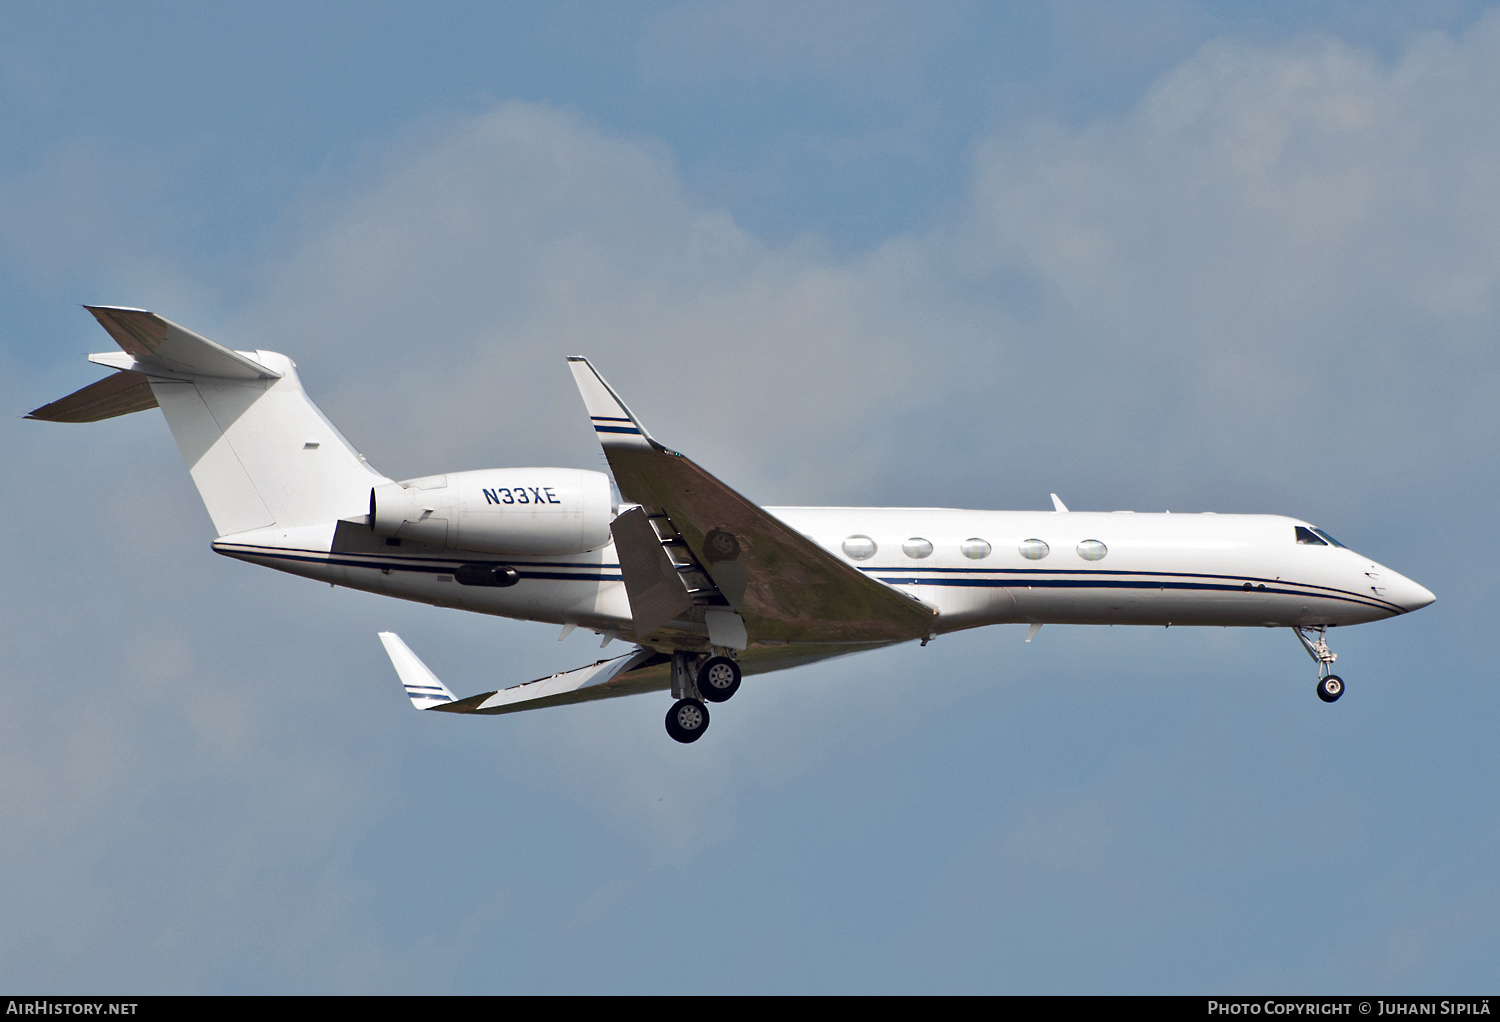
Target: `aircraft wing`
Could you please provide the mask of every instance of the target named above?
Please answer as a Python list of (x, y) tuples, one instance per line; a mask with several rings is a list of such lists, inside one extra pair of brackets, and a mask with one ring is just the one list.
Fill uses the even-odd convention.
[(670, 687), (670, 657), (647, 650), (638, 649), (629, 654), (507, 688), (458, 699), (394, 632), (380, 632), (379, 636), (411, 701), (416, 708), (456, 713), (499, 714), (542, 707), (636, 694)]
[(570, 366), (623, 498), (641, 505), (648, 517), (658, 523), (666, 545), (682, 543), (710, 579), (721, 602), (705, 610), (711, 636), (734, 634), (736, 623), (722, 620), (736, 613), (743, 624), (743, 640), (720, 643), (740, 648), (757, 643), (897, 642), (931, 635), (936, 609), (857, 571), (720, 481), (693, 461), (655, 441), (585, 357), (569, 357)]

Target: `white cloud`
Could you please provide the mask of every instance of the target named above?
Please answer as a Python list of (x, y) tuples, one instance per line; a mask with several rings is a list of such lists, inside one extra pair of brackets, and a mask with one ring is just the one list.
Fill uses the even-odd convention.
[[(271, 344), (299, 357), (316, 393), (376, 464), (397, 475), (502, 462), (576, 461), (594, 456), (559, 356), (589, 353), (655, 430), (768, 501), (882, 500), (877, 489), (943, 437), (969, 462), (945, 458), (944, 497), (925, 486), (896, 500), (975, 500), (973, 463), (1035, 489), (1087, 486), (1085, 503), (1179, 502), (1231, 511), (1256, 490), (1279, 502), (1315, 489), (1314, 474), (1344, 483), (1378, 471), (1389, 486), (1413, 488), (1429, 473), (1430, 429), (1494, 432), (1482, 411), (1497, 393), (1485, 338), (1496, 314), (1499, 138), (1485, 114), (1500, 87), (1493, 60), (1500, 22), (1488, 18), (1460, 39), (1424, 36), (1394, 65), (1326, 39), (1268, 48), (1216, 42), (1164, 78), (1128, 113), (1075, 130), (1044, 125), (980, 142), (969, 200), (950, 222), (846, 260), (832, 257), (813, 239), (771, 247), (686, 193), (669, 154), (652, 141), (612, 137), (572, 112), (517, 102), (429, 124), (394, 146), (382, 176), (346, 196), (321, 196), (334, 211), (285, 240), (265, 298), (238, 316), (235, 343)], [(1454, 401), (1449, 381), (1462, 371), (1465, 395)], [(319, 393), (318, 378), (345, 381)]]
[(1393, 66), (1327, 39), (1265, 49), (1227, 42), (1211, 44), (1163, 79), (1127, 114), (1072, 131), (1039, 124), (1027, 135), (989, 137), (977, 150), (970, 220), (954, 225), (952, 270), (1005, 306), (1007, 281), (1026, 280), (1024, 324), (1009, 335), (1051, 408), (1063, 401), (1071, 444), (1106, 474), (1110, 463), (1137, 465), (1144, 451), (1166, 451), (1159, 485), (1182, 466), (1221, 462), (1216, 483), (1248, 472), (1260, 486), (1304, 459), (1332, 481), (1357, 487), (1357, 476), (1407, 488), (1431, 472), (1435, 436), (1460, 434), (1493, 443), (1494, 422), (1482, 412), (1497, 397), (1493, 345), (1500, 281), (1500, 130), (1488, 112), (1500, 98), (1500, 19), (1489, 17), (1460, 39), (1424, 36)]
[(346, 201), (324, 227), (295, 246), (274, 273), (268, 296), (240, 318), (235, 343), (279, 347), (300, 359), (305, 376), (351, 374), (359, 392), (315, 394), (377, 465), (399, 476), (481, 465), (597, 457), (561, 356), (588, 353), (658, 434), (691, 453), (713, 452), (726, 474), (764, 478), (797, 472), (798, 438), (814, 433), (855, 463), (872, 453), (854, 438), (884, 403), (931, 392), (935, 382), (910, 372), (910, 355), (934, 329), (952, 329), (912, 286), (899, 247), (849, 266), (830, 259), (812, 242), (775, 250), (742, 231), (724, 211), (698, 207), (683, 191), (669, 156), (656, 144), (610, 137), (567, 111), (512, 101), (477, 117), (443, 122), (396, 149), (387, 177)]

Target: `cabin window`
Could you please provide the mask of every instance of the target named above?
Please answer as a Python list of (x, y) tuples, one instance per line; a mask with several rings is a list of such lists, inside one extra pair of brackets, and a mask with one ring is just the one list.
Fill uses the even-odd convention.
[(1031, 560), (1039, 560), (1044, 558), (1050, 553), (1050, 547), (1046, 542), (1038, 538), (1030, 538), (1022, 542), (1019, 546), (1019, 552), (1025, 558)]
[(843, 541), (842, 548), (846, 556), (853, 560), (865, 560), (871, 558), (877, 552), (877, 545), (872, 538), (862, 535), (853, 535)]
[(1301, 545), (1324, 546), (1330, 545), (1316, 534), (1313, 530), (1302, 526), (1295, 526), (1296, 542)]
[(1077, 546), (1077, 553), (1083, 559), (1089, 561), (1097, 561), (1103, 559), (1108, 552), (1105, 544), (1095, 539), (1086, 539)]
[(992, 549), (991, 544), (980, 538), (970, 538), (960, 544), (960, 551), (966, 558), (978, 560), (988, 557)]
[(933, 544), (924, 538), (912, 537), (903, 544), (902, 549), (907, 557), (915, 559), (922, 559), (931, 555), (933, 551)]

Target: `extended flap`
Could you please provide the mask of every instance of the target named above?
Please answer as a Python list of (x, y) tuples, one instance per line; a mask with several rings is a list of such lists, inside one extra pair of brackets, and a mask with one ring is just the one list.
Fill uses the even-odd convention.
[(622, 513), (610, 525), (631, 610), (636, 638), (641, 640), (661, 626), (686, 614), (693, 605), (685, 585), (643, 510), (637, 506)]

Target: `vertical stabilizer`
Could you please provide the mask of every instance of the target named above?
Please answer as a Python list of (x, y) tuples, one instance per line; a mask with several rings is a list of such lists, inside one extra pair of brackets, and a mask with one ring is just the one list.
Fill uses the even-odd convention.
[(274, 526), (288, 528), (367, 514), (370, 488), (390, 481), (370, 467), (306, 395), (290, 358), (274, 352), (255, 351), (255, 360), (280, 374), (273, 380), (237, 380), (197, 377), (191, 380), (152, 380), (152, 389), (220, 536)]

